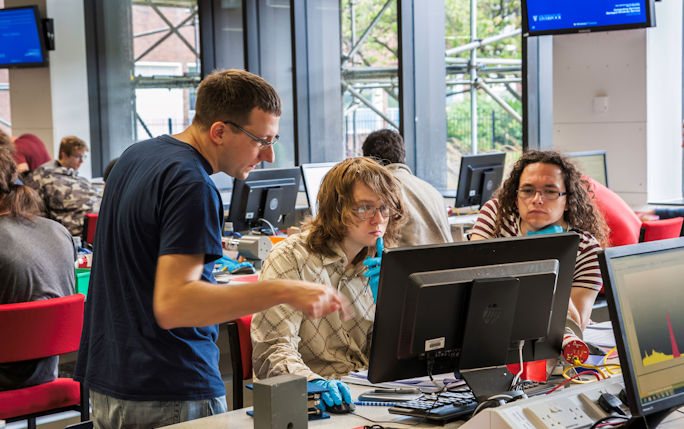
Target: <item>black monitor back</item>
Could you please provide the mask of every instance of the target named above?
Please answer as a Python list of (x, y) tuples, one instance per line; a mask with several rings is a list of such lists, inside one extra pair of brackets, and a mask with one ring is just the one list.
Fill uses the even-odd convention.
[(232, 223), (234, 231), (243, 231), (258, 227), (268, 230), (269, 226), (258, 219), (265, 219), (276, 228), (284, 228), (294, 224), (296, 201), (301, 176), (299, 168), (281, 168), (279, 169), (271, 169), (253, 170), (244, 181), (235, 179), (233, 186), (228, 220)]
[(505, 152), (498, 152), (496, 153), (491, 153), (472, 155), (464, 155), (461, 160), (458, 183), (457, 194), (455, 203), (455, 207), (480, 206), (488, 201), (502, 182), (505, 159)]
[[(558, 271), (555, 294), (553, 298), (553, 310), (547, 334), (543, 341), (526, 343), (523, 352), (524, 361), (530, 361), (557, 357), (560, 353), (579, 240), (579, 236), (575, 232), (527, 237), (505, 238), (404, 248), (386, 249), (382, 259), (380, 281), (370, 356), (368, 378), (374, 383), (426, 375), (426, 361), (412, 352), (400, 359), (400, 331), (405, 315), (405, 301), (410, 283), (410, 276), (414, 274), (497, 264), (508, 264), (522, 262), (552, 260), (558, 260)], [(431, 319), (433, 323), (451, 326), (463, 326), (463, 316), (457, 308), (447, 309), (419, 308), (420, 314), (415, 317)], [(438, 353), (432, 370), (435, 374), (458, 370), (458, 353), (448, 352)], [(506, 359), (508, 363), (518, 363), (518, 349), (510, 349)], [(454, 302), (458, 301), (459, 292), (454, 289)]]

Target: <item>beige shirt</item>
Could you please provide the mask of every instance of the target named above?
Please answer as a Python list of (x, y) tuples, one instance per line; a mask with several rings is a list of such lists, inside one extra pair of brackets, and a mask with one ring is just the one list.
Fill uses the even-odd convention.
[(356, 315), (348, 321), (342, 321), (338, 311), (320, 319), (312, 319), (286, 305), (279, 305), (254, 315), (251, 326), (253, 371), (256, 377), (261, 379), (287, 373), (305, 376), (309, 380), (320, 378), (338, 378), (354, 370), (367, 367), (375, 309), (372, 293), (363, 274), (366, 268), (361, 263), (346, 270), (347, 258), (337, 243), (331, 244), (336, 256), (328, 257), (312, 253), (305, 245), (305, 233), (291, 236), (274, 247), (265, 261), (260, 274), (260, 280), (285, 279), (299, 279), (319, 283), (335, 288), (351, 302)]
[(400, 236), (397, 243), (397, 247), (430, 244), (453, 242), (444, 199), (438, 190), (425, 181), (413, 175), (409, 167), (404, 164), (395, 163), (385, 166), (401, 185), (403, 199), (407, 211), (406, 215), (407, 221), (400, 229)]

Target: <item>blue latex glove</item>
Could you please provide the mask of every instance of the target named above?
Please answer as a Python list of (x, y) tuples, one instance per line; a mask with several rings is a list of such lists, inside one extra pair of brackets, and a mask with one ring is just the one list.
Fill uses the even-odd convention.
[(334, 405), (341, 405), (343, 401), (349, 404), (352, 403), (351, 393), (348, 385), (338, 380), (331, 380), (317, 379), (310, 382), (320, 387), (327, 389), (328, 391), (322, 393), (321, 398), (322, 400), (318, 407), (324, 411), (326, 406), (331, 407)]
[(376, 257), (367, 257), (362, 263), (369, 268), (365, 271), (364, 276), (369, 278), (369, 286), (373, 295), (374, 303), (377, 303), (377, 297), (381, 262), (382, 254), (384, 247), (383, 237), (379, 237), (376, 242)]
[(537, 231), (529, 231), (528, 230), (527, 235), (547, 234), (560, 233), (565, 232), (562, 227), (561, 225), (551, 225)]
[(256, 272), (255, 268), (251, 263), (247, 262), (239, 262), (233, 259), (224, 256), (215, 261), (215, 267), (220, 263), (220, 267), (215, 270), (222, 271), (228, 270), (231, 274), (252, 274)]

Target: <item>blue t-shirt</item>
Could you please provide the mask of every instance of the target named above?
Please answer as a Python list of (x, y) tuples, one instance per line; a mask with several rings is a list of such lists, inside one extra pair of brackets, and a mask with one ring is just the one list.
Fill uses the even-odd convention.
[(212, 273), (213, 261), (222, 256), (221, 237), (223, 211), (220, 193), (208, 175), (213, 171), (210, 164), (191, 146), (168, 136), (162, 136), (132, 145), (122, 155), (108, 178), (98, 220), (94, 243), (93, 262), (83, 330), (74, 379), (87, 383), (89, 389), (121, 399), (132, 400), (201, 400), (225, 395), (225, 390), (218, 367), (219, 351), (215, 343), (218, 335), (218, 326), (164, 330), (158, 326), (153, 311), (153, 289), (158, 256), (169, 254), (205, 254), (205, 264), (201, 279), (215, 283)]

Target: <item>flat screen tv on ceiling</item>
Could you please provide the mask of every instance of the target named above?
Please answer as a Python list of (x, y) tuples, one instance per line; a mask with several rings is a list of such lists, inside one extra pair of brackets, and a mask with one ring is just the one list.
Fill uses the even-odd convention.
[(39, 12), (37, 6), (28, 6), (23, 7), (0, 9), (0, 68), (31, 67), (41, 67), (47, 65), (47, 59), (44, 35)]
[(654, 4), (653, 0), (522, 0), (523, 15), (522, 19), (523, 35), (535, 36), (540, 35), (589, 32), (641, 28), (655, 26)]

